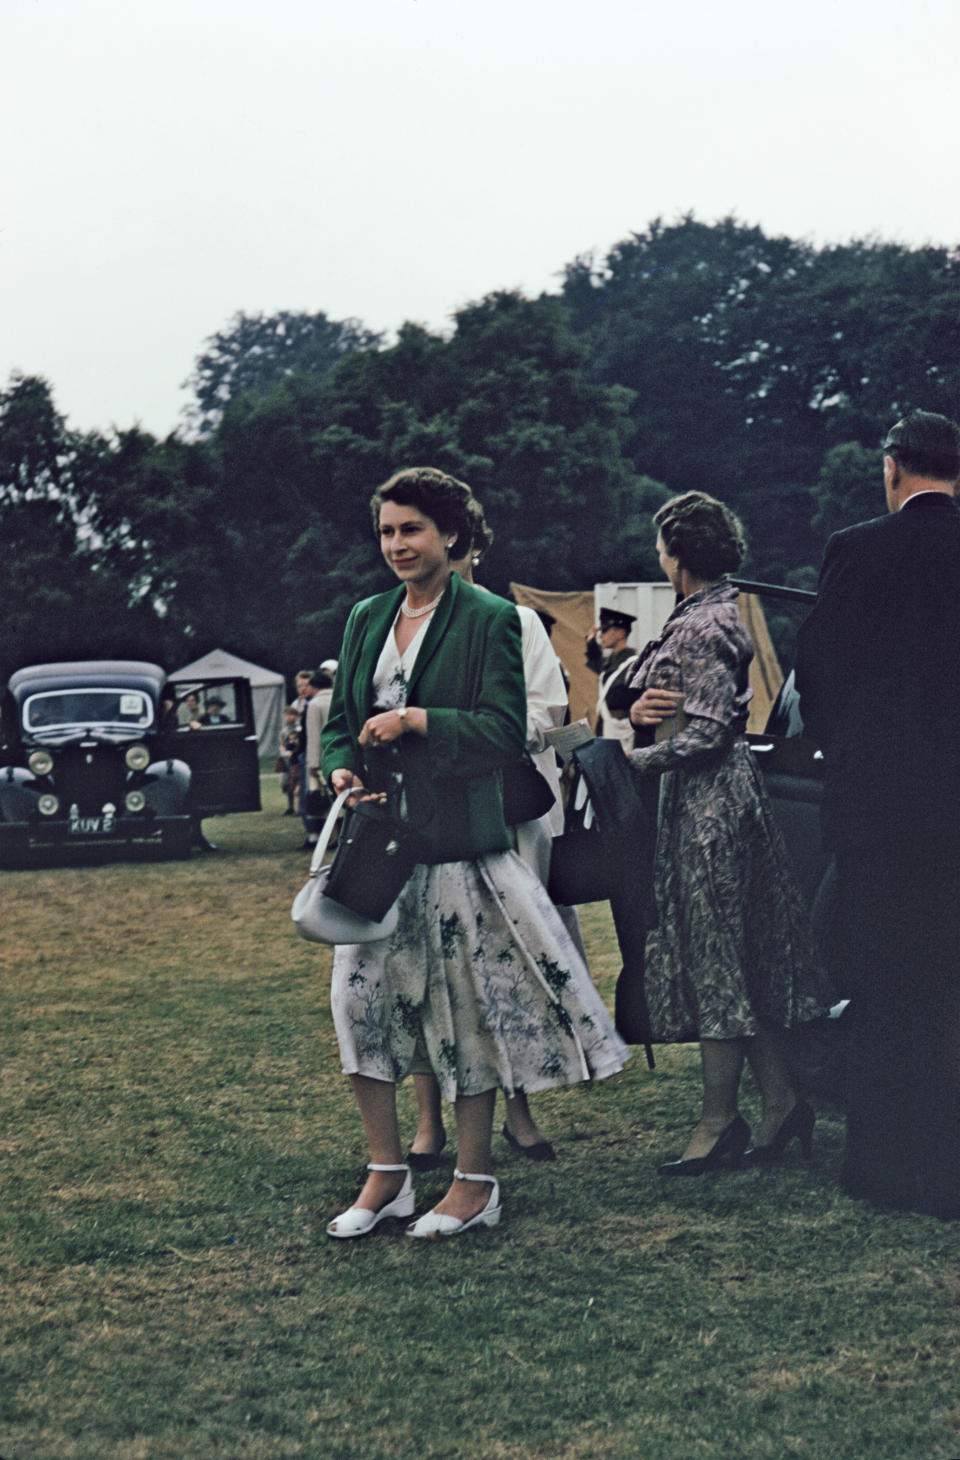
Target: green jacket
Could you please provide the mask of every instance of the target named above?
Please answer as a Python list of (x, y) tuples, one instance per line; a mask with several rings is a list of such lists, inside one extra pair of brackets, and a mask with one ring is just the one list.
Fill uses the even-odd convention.
[[(468, 585), (454, 573), (428, 628), (409, 683), (407, 703), (428, 710), (427, 736), (409, 732), (395, 742), (402, 771), (407, 820), (429, 840), (428, 862), (471, 860), (488, 852), (510, 849), (514, 842), (503, 818), (500, 768), (522, 757), (526, 731), (526, 702), (519, 617), (512, 603)], [(406, 590), (403, 586), (360, 602), (352, 611), (345, 630), (329, 717), (323, 731), (322, 773), (328, 782), (336, 768), (348, 768), (373, 789), (382, 784), (387, 751), (370, 749), (366, 756), (356, 742), (364, 723), (373, 712), (372, 676)]]

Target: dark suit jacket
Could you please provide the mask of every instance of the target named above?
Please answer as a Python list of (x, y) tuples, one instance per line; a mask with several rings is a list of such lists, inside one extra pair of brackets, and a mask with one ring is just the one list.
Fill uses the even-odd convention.
[[(394, 743), (400, 760), (409, 821), (430, 841), (429, 862), (471, 860), (487, 852), (509, 849), (514, 844), (503, 815), (500, 769), (523, 756), (526, 731), (526, 702), (520, 621), (514, 604), (466, 584), (454, 573), (429, 625), (408, 686), (408, 703), (428, 710), (428, 736), (408, 732)], [(328, 783), (335, 768), (348, 768), (377, 789), (393, 751), (372, 749), (366, 757), (356, 742), (364, 722), (373, 713), (372, 676), (406, 590), (401, 587), (361, 602), (352, 610), (345, 632), (329, 716), (323, 731), (322, 772)]]
[(939, 844), (960, 847), (960, 511), (951, 496), (931, 494), (908, 499), (900, 511), (835, 533), (828, 542), (821, 571), (818, 601), (798, 637), (797, 681), (806, 731), (825, 753), (823, 824), (825, 844), (834, 851), (899, 851), (906, 856)]

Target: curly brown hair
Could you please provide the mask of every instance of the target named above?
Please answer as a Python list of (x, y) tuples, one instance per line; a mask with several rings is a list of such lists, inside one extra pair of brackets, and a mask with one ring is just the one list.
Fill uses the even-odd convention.
[(740, 568), (746, 553), (746, 542), (742, 523), (725, 504), (702, 492), (690, 491), (668, 501), (654, 515), (653, 519), (658, 527), (667, 553), (694, 577), (709, 583)]
[(454, 541), (450, 549), (450, 560), (462, 559), (470, 552), (473, 540), (474, 523), (471, 508), (474, 498), (469, 486), (447, 473), (433, 467), (416, 467), (398, 471), (373, 494), (370, 504), (375, 535), (379, 535), (380, 527), (379, 520), (381, 504), (388, 501), (415, 508), (433, 521), (441, 533), (453, 535)]
[(471, 556), (474, 567), (479, 564), (493, 543), (494, 535), (487, 521), (481, 503), (475, 498), (468, 504), (472, 527), (472, 533)]

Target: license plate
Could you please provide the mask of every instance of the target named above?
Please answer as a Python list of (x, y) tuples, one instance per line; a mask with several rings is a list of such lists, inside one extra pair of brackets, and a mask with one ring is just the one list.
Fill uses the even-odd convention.
[(111, 835), (115, 829), (115, 817), (108, 815), (99, 814), (95, 815), (72, 817), (68, 824), (68, 831), (70, 835)]

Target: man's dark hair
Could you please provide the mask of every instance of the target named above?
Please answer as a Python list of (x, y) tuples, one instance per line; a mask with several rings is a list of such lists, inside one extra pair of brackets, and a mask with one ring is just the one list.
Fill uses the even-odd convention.
[(319, 670), (311, 676), (309, 681), (310, 685), (318, 689), (323, 689), (332, 687), (333, 683), (333, 678), (325, 671)]
[(960, 428), (945, 416), (917, 409), (904, 417), (891, 428), (883, 445), (884, 455), (890, 455), (909, 474), (946, 482), (955, 482), (960, 476)]

